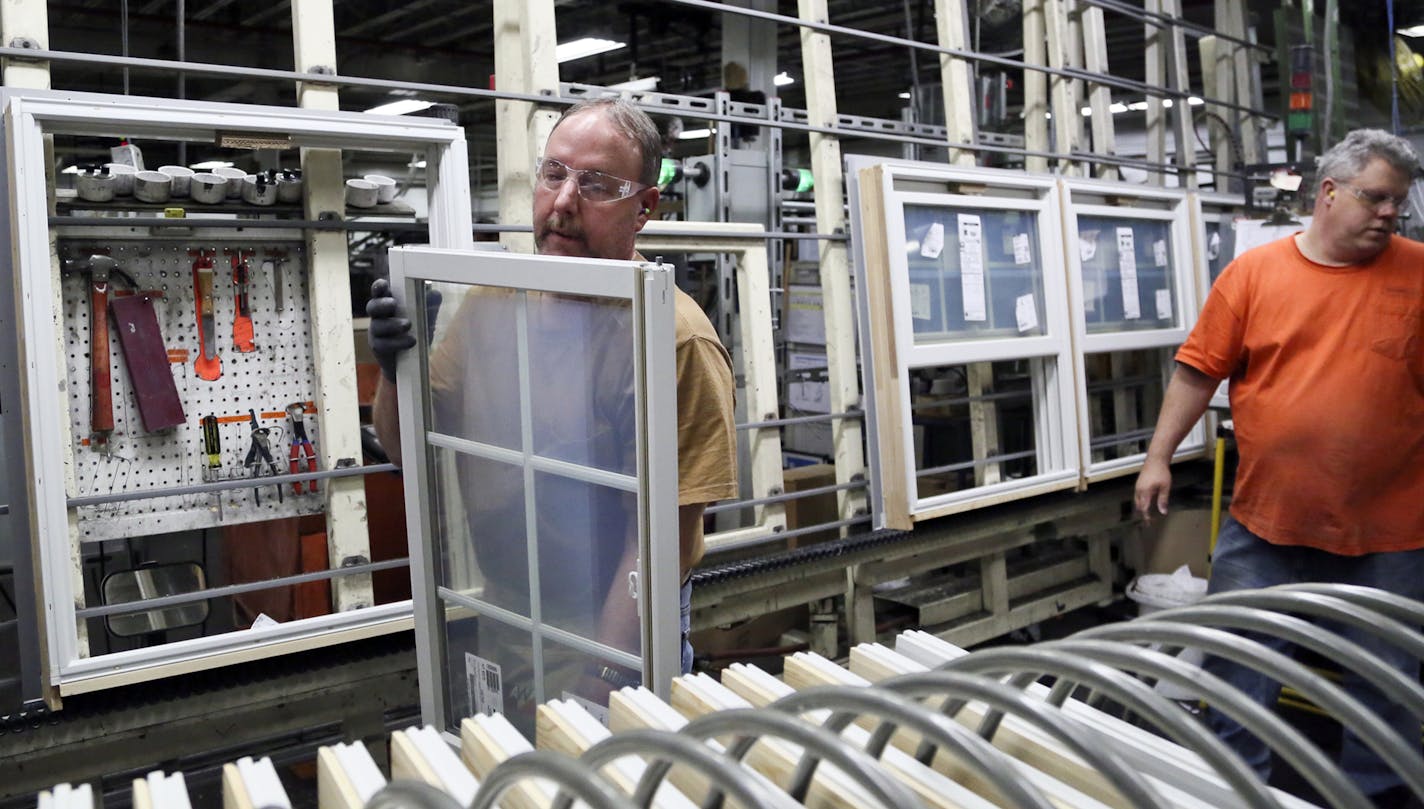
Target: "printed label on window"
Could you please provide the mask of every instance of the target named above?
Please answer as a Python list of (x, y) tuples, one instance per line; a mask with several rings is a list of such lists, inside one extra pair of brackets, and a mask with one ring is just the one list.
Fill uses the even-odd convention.
[(985, 298), (982, 228), (980, 217), (976, 215), (960, 214), (958, 218), (961, 278), (964, 319), (970, 322), (981, 322), (987, 320), (987, 310)]
[(1157, 318), (1163, 320), (1168, 320), (1172, 318), (1173, 312), (1171, 291), (1168, 289), (1161, 289), (1156, 291), (1156, 302)]
[(944, 243), (944, 227), (942, 223), (936, 222), (931, 224), (921, 244), (920, 255), (927, 258), (934, 259), (940, 257)]
[(1034, 296), (1030, 293), (1020, 296), (1016, 300), (1015, 312), (1019, 332), (1024, 333), (1032, 331), (1038, 328), (1038, 321)]
[(498, 664), (467, 652), (465, 656), (469, 715), (504, 714), (501, 668)]
[(1028, 233), (1021, 233), (1014, 236), (1012, 241), (1014, 260), (1016, 265), (1026, 265), (1031, 264), (1032, 260), (1029, 238)]
[(910, 284), (911, 314), (913, 319), (922, 320), (927, 320), (931, 318), (931, 289), (929, 284)]
[(1154, 240), (1153, 249), (1155, 266), (1160, 267), (1164, 267), (1168, 265), (1168, 258), (1167, 245), (1165, 240)]
[(1117, 234), (1119, 265), (1123, 303), (1123, 318), (1129, 320), (1141, 319), (1141, 312), (1139, 297), (1134, 233), (1131, 227), (1118, 227)]

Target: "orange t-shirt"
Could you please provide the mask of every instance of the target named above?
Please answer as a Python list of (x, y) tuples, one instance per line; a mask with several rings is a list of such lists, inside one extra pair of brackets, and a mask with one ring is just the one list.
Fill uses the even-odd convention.
[(1231, 513), (1246, 529), (1276, 544), (1309, 546), (1345, 555), (1424, 548), (1424, 318), (1424, 245), (1395, 235), (1386, 250), (1367, 264), (1344, 267), (1321, 266), (1303, 257), (1291, 236), (1246, 252), (1226, 268), (1213, 287), (1194, 329), (1176, 359), (1215, 378), (1230, 378), (1230, 399), (1240, 459)]

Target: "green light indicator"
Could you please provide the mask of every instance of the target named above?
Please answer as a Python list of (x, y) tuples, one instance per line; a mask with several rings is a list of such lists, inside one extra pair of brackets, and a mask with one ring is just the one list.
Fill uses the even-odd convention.
[(661, 162), (660, 172), (658, 177), (657, 184), (660, 187), (666, 186), (675, 179), (677, 172), (677, 164), (675, 160), (670, 158), (663, 158)]
[(814, 178), (810, 169), (801, 168), (797, 169), (798, 175), (798, 183), (796, 189), (796, 193), (803, 193), (811, 191), (814, 187)]

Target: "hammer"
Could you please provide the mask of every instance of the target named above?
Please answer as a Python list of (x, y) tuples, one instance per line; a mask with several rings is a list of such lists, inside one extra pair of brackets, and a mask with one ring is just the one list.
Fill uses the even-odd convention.
[(109, 256), (96, 254), (86, 260), (66, 262), (73, 268), (86, 271), (90, 274), (90, 321), (91, 407), (91, 426), (95, 451), (106, 450), (108, 439), (114, 428), (110, 363), (108, 305), (110, 273), (123, 273), (117, 269), (118, 262)]

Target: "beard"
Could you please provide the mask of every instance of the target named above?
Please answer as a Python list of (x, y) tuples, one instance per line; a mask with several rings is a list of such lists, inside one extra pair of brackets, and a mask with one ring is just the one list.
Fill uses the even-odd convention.
[(569, 219), (557, 213), (553, 213), (546, 218), (536, 234), (536, 247), (541, 253), (545, 240), (549, 235), (554, 234), (566, 239), (586, 243), (582, 229)]

